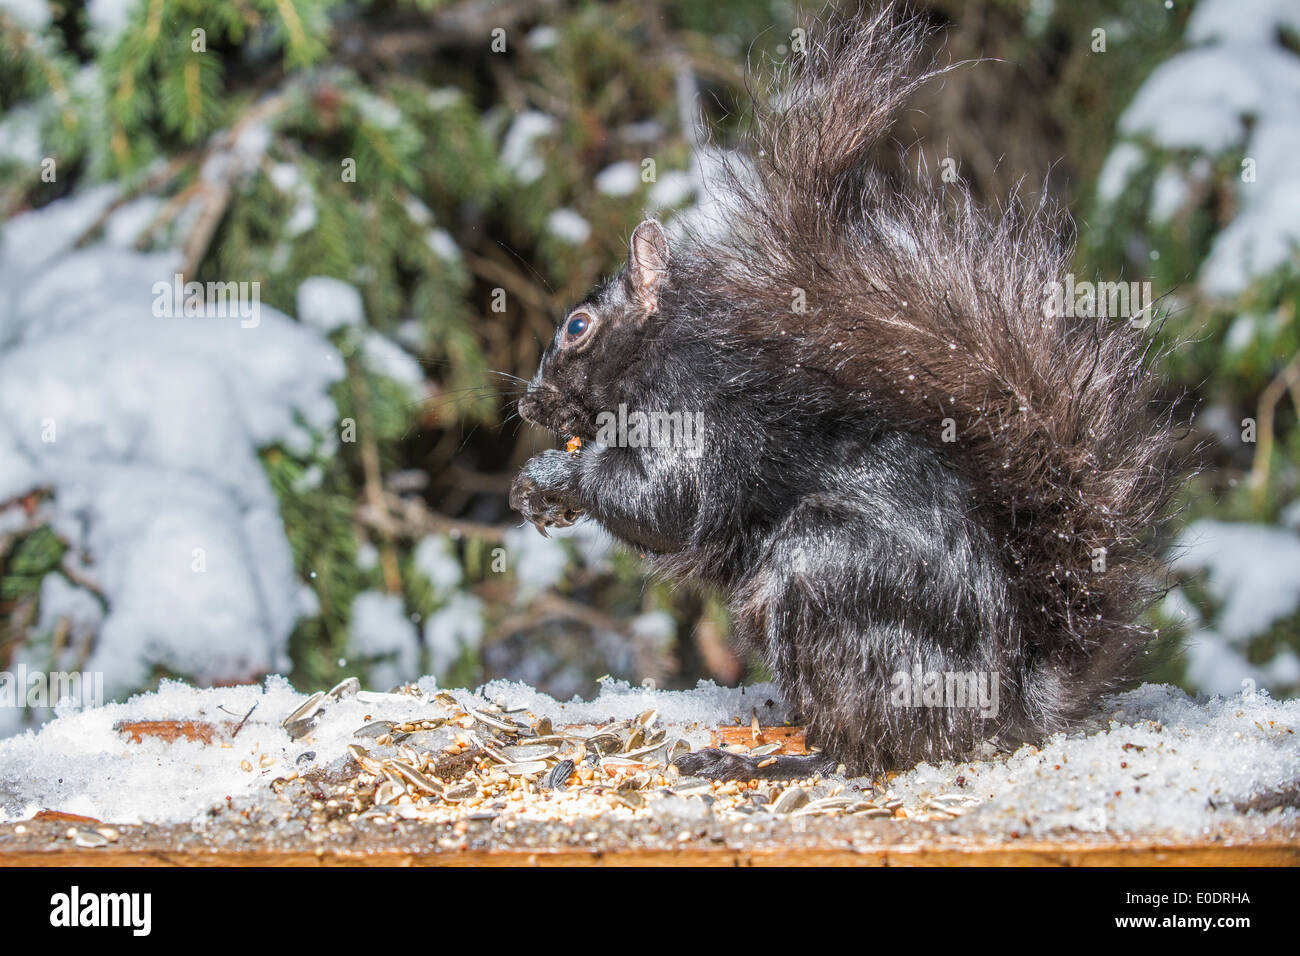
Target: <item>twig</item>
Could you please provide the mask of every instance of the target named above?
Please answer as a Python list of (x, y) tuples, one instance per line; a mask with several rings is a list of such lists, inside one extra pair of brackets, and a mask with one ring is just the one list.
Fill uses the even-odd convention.
[(638, 673), (660, 680), (667, 676), (665, 662), (652, 644), (635, 633), (629, 624), (593, 607), (572, 600), (548, 591), (534, 600), (525, 611), (506, 618), (495, 627), (488, 639), (488, 643), (509, 635), (529, 630), (550, 620), (567, 620), (579, 622), (594, 631), (604, 631), (616, 633), (631, 645), (636, 653)]
[(377, 440), (364, 377), (354, 361), (348, 361), (348, 377), (357, 411), (366, 501), (374, 517), (373, 526), (380, 536), (380, 563), (386, 588), (390, 594), (400, 594), (402, 590), (401, 577), (394, 544), (395, 532), (385, 493)]
[(511, 266), (465, 250), (462, 255), (473, 272), (486, 281), (506, 289), (543, 316), (550, 314), (554, 309), (550, 297), (540, 291), (537, 286)]
[(432, 533), (448, 533), (458, 537), (462, 536), (476, 538), (491, 542), (501, 542), (509, 527), (487, 524), (452, 518), (432, 510), (420, 498), (402, 498), (386, 492), (381, 507), (384, 513), (383, 517), (378, 516), (373, 505), (368, 502), (366, 507), (358, 510), (358, 518), (368, 526), (378, 528), (381, 521), (388, 521), (391, 528), (396, 523), (395, 531), (406, 537), (416, 538)]
[(106, 608), (109, 602), (106, 595), (101, 587), (93, 581), (73, 568), (66, 561), (60, 565), (59, 570), (72, 584), (91, 592)]
[[(1291, 360), (1265, 388), (1260, 397), (1257, 417), (1258, 441), (1250, 478), (1254, 501), (1257, 506), (1261, 503), (1267, 490), (1274, 439), (1274, 423), (1275, 409), (1283, 394), (1289, 391), (1295, 404), (1297, 389), (1300, 385), (1300, 353), (1296, 353)], [(1300, 404), (1296, 404), (1297, 412), (1300, 413)]]
[(255, 702), (248, 712), (243, 717), (235, 727), (231, 734), (231, 740), (237, 735), (253, 712), (257, 709), (258, 704)]
[[(196, 271), (227, 208), (234, 193), (234, 179), (243, 172), (233, 160), (227, 168), (234, 172), (226, 172), (218, 182), (207, 184), (203, 190), (203, 206), (193, 228), (183, 245), (182, 275), (189, 276)], [(226, 131), (214, 138), (217, 150), (227, 151), (233, 148), (246, 128), (255, 123), (264, 122), (279, 114), (287, 107), (288, 98), (283, 92), (261, 100), (249, 109)]]
[[(96, 219), (83, 231), (74, 244), (75, 247), (83, 247), (106, 223), (117, 210), (140, 196), (157, 191), (172, 182), (181, 171), (200, 154), (198, 150), (189, 150), (169, 160), (160, 170), (144, 179), (132, 188), (124, 191), (114, 199)], [(145, 232), (150, 232), (155, 227), (152, 222)]]
[[(512, 37), (516, 34), (515, 28), (531, 20), (541, 19), (546, 10), (557, 7), (557, 0), (471, 0), (434, 12), (423, 28), (404, 23), (397, 29), (371, 32), (362, 36), (360, 42), (344, 45), (343, 56), (349, 63), (370, 64), (376, 61), (389, 61), (407, 56), (427, 57), (441, 50), (458, 47), (478, 47), (491, 37), (491, 31), (496, 28), (506, 29)], [(351, 31), (363, 33), (367, 30), (365, 22), (349, 21), (346, 26)]]
[(486, 473), (474, 471), (454, 461), (449, 465), (448, 470), (454, 477), (455, 484), (473, 492), (483, 492), (504, 495), (508, 494), (513, 482), (513, 475), (509, 473)]
[(633, 637), (631, 630), (625, 623), (593, 607), (581, 604), (553, 593), (547, 593), (540, 596), (530, 604), (526, 610), (503, 619), (493, 631), (492, 638), (499, 638), (531, 629), (549, 620), (575, 620), (595, 630), (606, 630), (615, 632), (628, 639)]

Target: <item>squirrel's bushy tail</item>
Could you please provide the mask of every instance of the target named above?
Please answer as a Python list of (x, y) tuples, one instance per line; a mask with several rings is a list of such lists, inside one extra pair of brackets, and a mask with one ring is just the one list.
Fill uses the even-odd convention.
[(903, 182), (875, 171), (873, 160), (914, 91), (937, 73), (927, 57), (928, 28), (892, 5), (871, 17), (831, 15), (808, 31), (807, 44), (778, 74), (775, 96), (760, 106), (748, 168), (730, 177), (733, 221), (727, 237), (701, 244), (698, 283), (714, 283), (730, 297), (724, 331), (770, 352), (773, 364), (791, 368), (791, 343), (802, 375), (828, 377), (861, 408), (889, 425), (927, 437), (976, 489), (972, 500), (1005, 553), (1027, 635), (1062, 688), (1056, 712), (1066, 718), (1125, 676), (1151, 635), (1133, 623), (1156, 570), (1148, 541), (1169, 496), (1171, 429), (1152, 414), (1152, 385), (1145, 369), (1152, 333), (1121, 317), (1075, 318), (1045, 308), (1054, 285), (1068, 272), (1072, 237), (1069, 221), (1042, 203), (1026, 213), (1014, 202), (998, 213), (979, 209), (961, 183), (943, 183), (938, 175)]

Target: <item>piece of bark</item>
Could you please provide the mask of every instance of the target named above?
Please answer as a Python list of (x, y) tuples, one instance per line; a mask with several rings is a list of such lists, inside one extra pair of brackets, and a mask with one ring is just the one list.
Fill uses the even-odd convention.
[(720, 727), (712, 732), (712, 747), (742, 746), (752, 748), (770, 744), (779, 744), (780, 748), (776, 753), (792, 755), (807, 755), (806, 728), (791, 726), (760, 726), (756, 735), (751, 725), (740, 726)]
[(95, 826), (101, 825), (102, 821), (92, 817), (48, 809), (42, 809), (29, 819), (34, 821), (49, 822), (64, 822)]
[(114, 726), (114, 730), (121, 734), (129, 735), (133, 743), (142, 743), (145, 737), (160, 739), (169, 743), (181, 739), (209, 744), (219, 739), (227, 739), (232, 736), (237, 723), (230, 721), (225, 721), (218, 724), (207, 722), (187, 720), (156, 720), (152, 721), (119, 721)]

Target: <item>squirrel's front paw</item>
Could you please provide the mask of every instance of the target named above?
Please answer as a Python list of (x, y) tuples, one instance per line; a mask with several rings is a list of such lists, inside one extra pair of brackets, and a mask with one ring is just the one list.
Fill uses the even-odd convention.
[(572, 463), (567, 453), (551, 451), (534, 457), (527, 462), (514, 481), (510, 493), (510, 505), (546, 537), (546, 527), (563, 527), (571, 525), (583, 513), (574, 500), (571, 488)]

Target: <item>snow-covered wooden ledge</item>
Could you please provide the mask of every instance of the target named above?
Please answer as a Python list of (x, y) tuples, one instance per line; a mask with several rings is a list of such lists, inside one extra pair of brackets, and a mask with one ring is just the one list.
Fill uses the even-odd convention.
[(706, 837), (671, 846), (648, 845), (645, 841), (588, 846), (557, 844), (539, 847), (498, 843), (483, 825), (471, 824), (457, 848), (440, 846), (446, 830), (428, 825), (405, 826), (394, 838), (359, 839), (352, 844), (291, 847), (257, 837), (236, 845), (215, 845), (194, 836), (189, 826), (122, 828), (121, 844), (98, 850), (65, 845), (60, 826), (28, 827), (29, 839), (13, 839), (11, 826), (0, 826), (0, 866), (151, 866), (594, 866), (1080, 866), (1300, 867), (1300, 838), (1292, 827), (1238, 838), (1128, 838), (995, 841), (955, 839), (925, 824), (908, 824), (908, 834), (886, 834), (882, 825), (860, 822), (851, 827), (836, 825), (818, 822), (797, 842), (788, 837), (760, 842), (745, 833), (733, 843)]
[(1043, 746), (956, 764), (924, 765), (882, 781), (838, 778), (722, 784), (682, 777), (668, 763), (684, 749), (717, 744), (767, 755), (803, 751), (803, 732), (789, 726), (772, 687), (656, 692), (608, 681), (594, 700), (559, 703), (522, 685), (497, 682), (475, 693), (440, 690), (427, 680), (401, 694), (368, 694), (350, 683), (309, 698), (274, 678), (266, 686), (196, 690), (177, 683), (125, 703), (63, 716), (36, 732), (0, 742), (0, 865), (532, 864), (1300, 865), (1300, 701), (1276, 702), (1262, 696), (1197, 701), (1171, 688), (1148, 686), (1110, 700), (1092, 722)]

